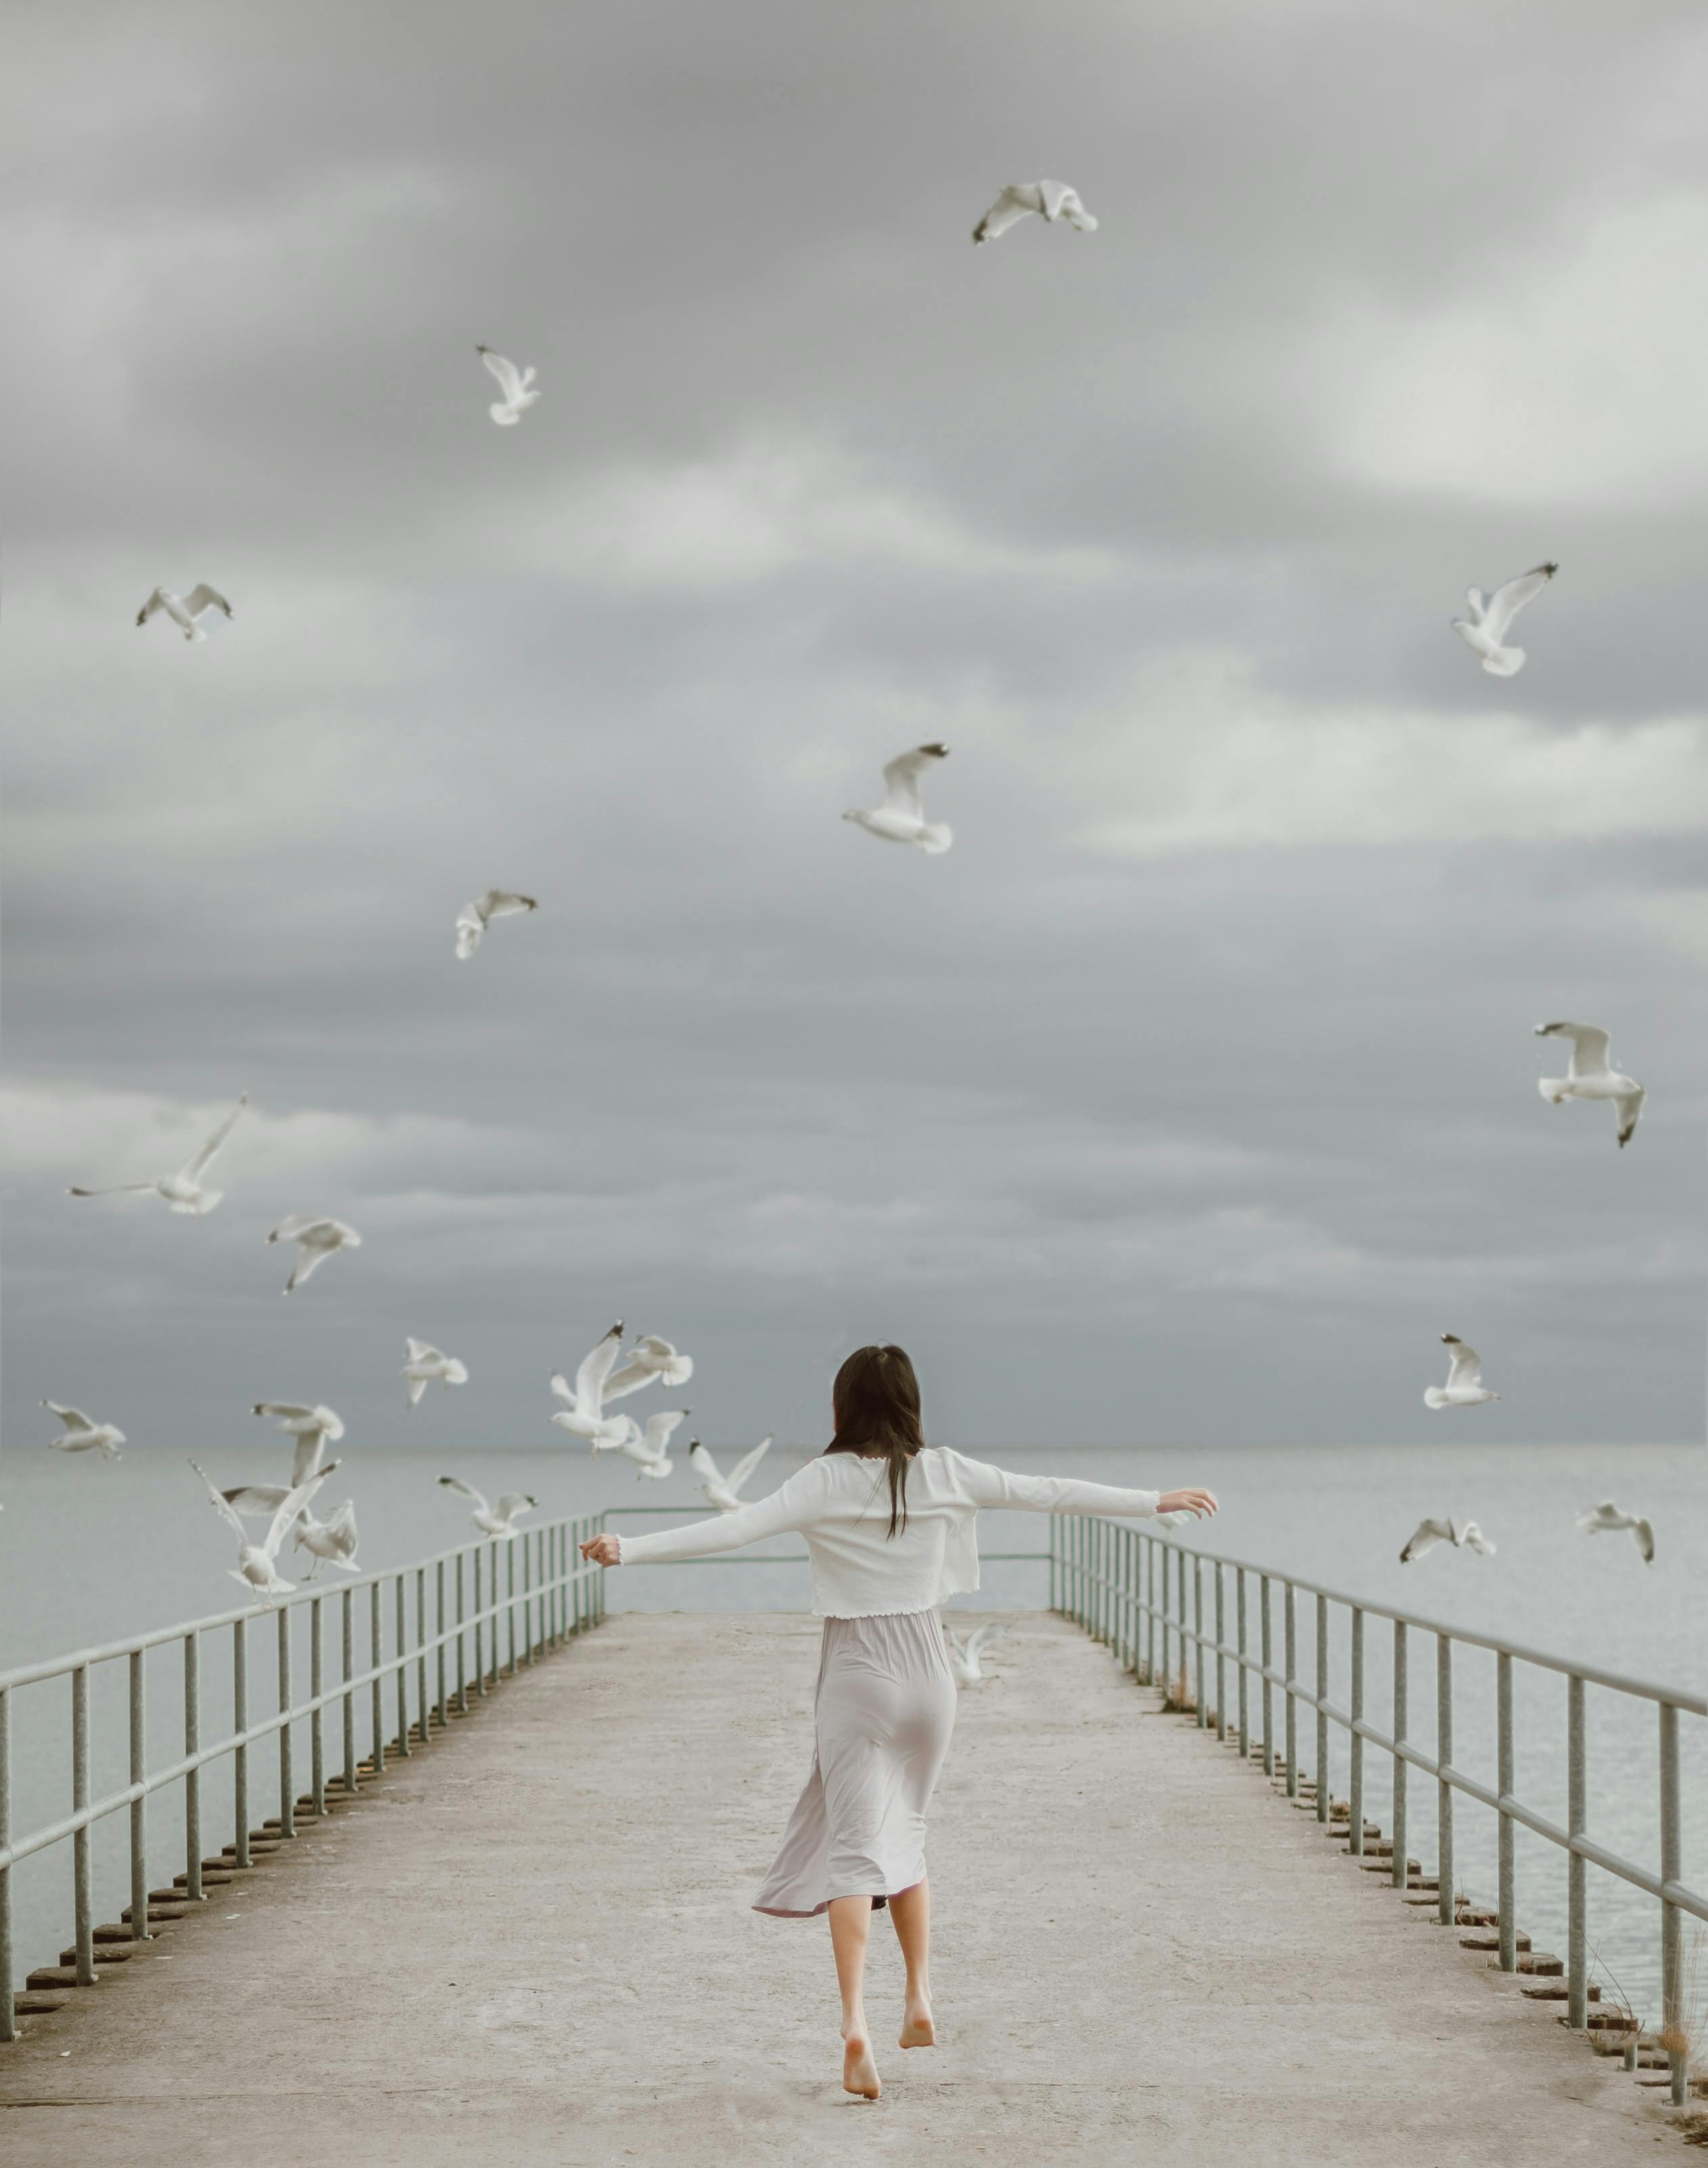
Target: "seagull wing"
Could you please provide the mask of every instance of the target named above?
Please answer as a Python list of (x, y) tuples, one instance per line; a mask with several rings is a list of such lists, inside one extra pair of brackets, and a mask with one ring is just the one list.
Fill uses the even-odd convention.
[(882, 770), (886, 790), (885, 808), (923, 821), (924, 813), (919, 791), (919, 779), (924, 771), (947, 755), (947, 747), (934, 744), (914, 748), (889, 762)]
[(1445, 1342), (1450, 1347), (1451, 1358), (1448, 1384), (1450, 1387), (1476, 1386), (1481, 1384), (1481, 1360), (1477, 1350), (1452, 1336), (1443, 1336)]
[(773, 1435), (768, 1434), (757, 1447), (752, 1449), (736, 1464), (728, 1478), (729, 1488), (737, 1492), (751, 1475), (773, 1442)]
[(230, 619), (231, 613), (231, 606), (225, 598), (206, 583), (198, 583), (184, 599), (185, 608), (193, 618), (212, 608), (217, 608)]
[(305, 1482), (317, 1471), (323, 1451), (327, 1432), (317, 1430), (298, 1437), (294, 1452), (290, 1484), (293, 1488)]
[(974, 1629), (968, 1638), (966, 1645), (968, 1654), (976, 1656), (991, 1639), (1003, 1629), (999, 1626), (992, 1623), (986, 1623)]
[(536, 1501), (534, 1496), (529, 1494), (504, 1493), (498, 1498), (494, 1510), (498, 1518), (510, 1520), (535, 1506)]
[(192, 1460), (189, 1464), (202, 1480), (215, 1508), (242, 1544), (247, 1546), (250, 1540), (248, 1533), (233, 1506), (212, 1482), (200, 1464)]
[(673, 1432), (684, 1419), (688, 1410), (659, 1411), (650, 1417), (645, 1427), (645, 1442), (649, 1453), (655, 1457), (662, 1456)]
[(472, 902), (463, 906), (455, 921), (455, 954), (458, 959), (466, 960), (472, 955), (479, 945), (485, 929), (485, 923), (477, 904)]
[(1615, 1101), (1619, 1113), (1618, 1142), (1621, 1147), (1629, 1141), (1636, 1129), (1646, 1097), (1645, 1090), (1641, 1087), (1631, 1093), (1620, 1096)]
[(247, 1093), (243, 1093), (231, 1113), (221, 1122), (180, 1171), (180, 1180), (195, 1182), (205, 1170), (224, 1145), (247, 1104)]
[(613, 1369), (608, 1376), (603, 1391), (603, 1399), (606, 1401), (625, 1395), (656, 1381), (659, 1374), (651, 1364), (632, 1360)]
[(488, 922), (496, 917), (523, 914), (537, 909), (537, 900), (519, 894), (489, 890), (480, 900), (476, 907), (484, 919)]
[(1421, 1522), (1400, 1554), (1400, 1563), (1408, 1562), (1443, 1542), (1454, 1540), (1450, 1523), (1434, 1518), (1427, 1518)]
[(487, 1511), (487, 1500), (482, 1493), (460, 1477), (445, 1475), (438, 1479), (439, 1485), (472, 1501), (479, 1511)]
[(253, 1412), (257, 1415), (279, 1418), (285, 1423), (306, 1421), (314, 1416), (317, 1411), (306, 1405), (279, 1403), (261, 1403), (253, 1405)]
[(143, 625), (151, 617), (166, 606), (165, 591), (157, 587), (150, 595), (140, 610), (136, 622), (138, 626)]
[(1536, 1027), (1536, 1036), (1561, 1036), (1572, 1040), (1573, 1049), (1569, 1065), (1569, 1074), (1573, 1079), (1607, 1075), (1609, 1069), (1610, 1034), (1603, 1028), (1562, 1019)]
[(260, 1549), (269, 1560), (275, 1558), (285, 1533), (327, 1479), (331, 1469), (322, 1471), (290, 1490), (277, 1508)]
[(1654, 1536), (1652, 1524), (1647, 1518), (1636, 1518), (1631, 1523), (1631, 1533), (1646, 1563), (1652, 1563), (1655, 1551)]
[[(689, 1459), (690, 1467), (705, 1480), (715, 1483), (722, 1483), (724, 1480), (713, 1454), (701, 1442), (696, 1440), (689, 1446)], [(733, 1487), (733, 1478), (729, 1487)]]
[(1483, 1555), (1494, 1555), (1497, 1547), (1485, 1538), (1477, 1522), (1471, 1520), (1463, 1524), (1461, 1540), (1475, 1552)]
[(233, 1487), (221, 1494), (239, 1515), (272, 1515), (288, 1494), (289, 1486), (247, 1485)]
[(579, 1365), (576, 1375), (576, 1398), (583, 1406), (595, 1410), (600, 1406), (605, 1386), (616, 1359), (621, 1336), (620, 1322), (610, 1328)]
[(982, 243), (999, 237), (1021, 220), (1032, 213), (1034, 206), (1017, 199), (1015, 190), (1005, 188), (997, 200), (983, 215), (973, 231), (974, 243)]
[(1487, 599), (1483, 628), (1494, 640), (1502, 641), (1516, 614), (1548, 585), (1557, 568), (1552, 563), (1536, 567), (1498, 587)]
[(407, 1336), (406, 1345), (409, 1363), (415, 1363), (428, 1360), (443, 1360), (440, 1351), (430, 1344)]
[(42, 1405), (60, 1418), (66, 1429), (93, 1429), (95, 1426), (89, 1416), (78, 1409), (44, 1400)]
[(505, 401), (513, 405), (522, 395), (524, 388), (515, 364), (508, 359), (483, 346), (476, 348), (486, 365), (497, 380)]

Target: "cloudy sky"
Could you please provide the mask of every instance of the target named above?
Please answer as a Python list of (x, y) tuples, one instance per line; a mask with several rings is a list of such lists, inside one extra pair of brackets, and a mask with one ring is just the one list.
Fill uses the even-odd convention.
[[(72, 5), (13, 25), (0, 202), (13, 317), (7, 533), (8, 1433), (34, 1448), (48, 1395), (116, 1420), (141, 1449), (243, 1440), (258, 1395), (329, 1399), (375, 1443), (548, 1443), (546, 1381), (619, 1315), (694, 1352), (696, 1428), (812, 1437), (833, 1358), (874, 1336), (913, 1348), (945, 1443), (1308, 1440), (1666, 1441), (1702, 1431), (1708, 415), (1708, 27), (1694, 5), (949, 5), (215, 8), (161, 0), (144, 9)], [(1599, 1021), (1652, 1096), (1633, 1148), (1616, 1151), (1610, 1110), (1538, 1099), (1566, 1051), (1530, 1028), (1556, 1015)], [(954, 749), (928, 796), (956, 844), (931, 860), (840, 824), (897, 750), (939, 736)], [(184, 1220), (149, 1198), (72, 1203), (63, 1187), (164, 1172), (246, 1088), (218, 1213)], [(1561, 575), (1522, 620), (1523, 675), (1487, 678), (1448, 628), (1463, 596), (1551, 556)], [(1102, 225), (968, 237), (999, 184), (1047, 172), (1075, 182)], [(288, 1304), (265, 1230), (288, 1211), (335, 1212), (364, 1237)], [(1444, 1329), (1477, 1341), (1503, 1401), (1465, 1419), (1425, 1412)], [(132, 620), (149, 588), (207, 579), (236, 606), (204, 646)], [(410, 1332), (462, 1357), (473, 1382), (407, 1418), (396, 1374)], [(493, 428), (477, 339), (539, 368), (542, 401), (513, 431)], [(541, 899), (457, 964), (456, 909), (492, 883)]]

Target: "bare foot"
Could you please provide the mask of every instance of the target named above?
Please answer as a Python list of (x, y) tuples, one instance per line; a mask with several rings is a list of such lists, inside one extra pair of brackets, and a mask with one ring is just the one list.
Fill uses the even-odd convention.
[(844, 2091), (874, 2101), (881, 2096), (881, 2085), (869, 2041), (863, 2034), (856, 2033), (845, 2038), (843, 2079)]
[(904, 2049), (936, 2045), (934, 2020), (928, 2003), (909, 2004), (905, 2011), (898, 2044)]

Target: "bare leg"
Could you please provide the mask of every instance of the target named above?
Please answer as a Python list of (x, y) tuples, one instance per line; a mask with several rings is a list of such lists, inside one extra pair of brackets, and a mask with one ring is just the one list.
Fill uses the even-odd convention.
[(923, 1878), (918, 1884), (890, 1897), (889, 1908), (906, 1968), (904, 2014), (899, 2043), (902, 2048), (936, 2045), (931, 2006), (928, 1967), (930, 1910), (928, 1880)]
[(881, 2096), (881, 2083), (872, 2052), (863, 2005), (864, 1970), (870, 1935), (872, 1902), (868, 1895), (832, 1899), (827, 1910), (842, 2005), (842, 2035), (844, 2043), (843, 2081), (845, 2091), (873, 2100)]

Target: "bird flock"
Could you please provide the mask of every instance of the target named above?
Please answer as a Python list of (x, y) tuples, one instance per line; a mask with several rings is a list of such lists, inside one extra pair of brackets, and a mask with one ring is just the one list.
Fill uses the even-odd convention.
[[(278, 1571), (285, 1536), (314, 1561), (357, 1570), (354, 1503), (348, 1499), (324, 1522), (310, 1511), (319, 1489), (337, 1467), (324, 1450), (343, 1436), (343, 1423), (330, 1407), (267, 1401), (255, 1405), (294, 1441), (290, 1483), (221, 1490), (193, 1463), (215, 1508), (240, 1543), (233, 1575), (264, 1600), (292, 1586)], [(642, 1335), (623, 1356), (620, 1320), (581, 1360), (572, 1385), (561, 1372), (552, 1376), (551, 1424), (599, 1454), (620, 1452), (636, 1465), (638, 1480), (662, 1480), (673, 1471), (668, 1442), (690, 1409), (659, 1410), (641, 1423), (607, 1404), (655, 1384), (673, 1388), (688, 1381), (694, 1363), (660, 1336)], [(1538, 1080), (1540, 1095), (1554, 1106), (1572, 1098), (1612, 1103), (1620, 1149), (1632, 1140), (1644, 1102), (1645, 1087), (1613, 1065), (1608, 1031), (1598, 1025), (1561, 1020), (1535, 1026), (1536, 1035), (1571, 1041), (1567, 1076)], [(926, 816), (921, 784), (949, 755), (947, 745), (934, 741), (902, 752), (883, 767), (884, 800), (842, 816), (872, 837), (939, 857), (952, 848), (951, 827)], [(1489, 592), (1469, 588), (1466, 615), (1450, 623), (1487, 673), (1508, 678), (1525, 666), (1526, 651), (1508, 640), (1515, 617), (1551, 585), (1560, 567), (1547, 561)], [(248, 1104), (246, 1092), (178, 1170), (140, 1181), (70, 1189), (77, 1198), (144, 1191), (159, 1196), (175, 1214), (205, 1216), (226, 1195), (205, 1179)], [(972, 230), (974, 244), (990, 244), (1031, 218), (1090, 235), (1099, 226), (1072, 184), (1046, 178), (1006, 185)], [(334, 1255), (361, 1247), (359, 1231), (337, 1217), (293, 1214), (267, 1232), (266, 1243), (294, 1246), (296, 1255), (282, 1292), (294, 1294)], [(229, 600), (203, 582), (183, 593), (157, 585), (137, 613), (139, 628), (163, 615), (190, 645), (206, 641), (205, 620), (235, 619)], [(454, 922), (455, 959), (471, 960), (496, 922), (538, 911), (537, 898), (492, 887), (461, 906)], [(513, 429), (541, 398), (536, 372), (481, 343), (475, 349), (501, 395), (487, 410), (495, 426)], [(717, 1511), (732, 1512), (772, 1442), (769, 1436), (724, 1472), (697, 1437), (687, 1456), (702, 1495)], [(1445, 1385), (1429, 1385), (1423, 1397), (1430, 1410), (1473, 1408), (1501, 1397), (1482, 1384), (1481, 1357), (1455, 1334), (1441, 1334), (1452, 1358)], [(430, 1342), (410, 1336), (402, 1373), (412, 1410), (434, 1384), (449, 1390), (468, 1383), (468, 1367)], [(125, 1433), (69, 1405), (43, 1400), (63, 1427), (53, 1448), (118, 1460)], [(444, 1476), (441, 1486), (473, 1503), (473, 1524), (496, 1541), (513, 1540), (518, 1517), (535, 1506), (532, 1496), (507, 1492), (492, 1504), (460, 1477)], [(1426, 1518), (1400, 1554), (1405, 1563), (1441, 1544), (1493, 1554), (1474, 1520)], [(1577, 1522), (1586, 1533), (1629, 1529), (1645, 1561), (1655, 1555), (1652, 1524), (1604, 1501)], [(982, 1676), (978, 1653), (992, 1629), (953, 1645), (956, 1672), (964, 1682)], [(265, 1520), (263, 1539), (251, 1542), (245, 1520)]]

